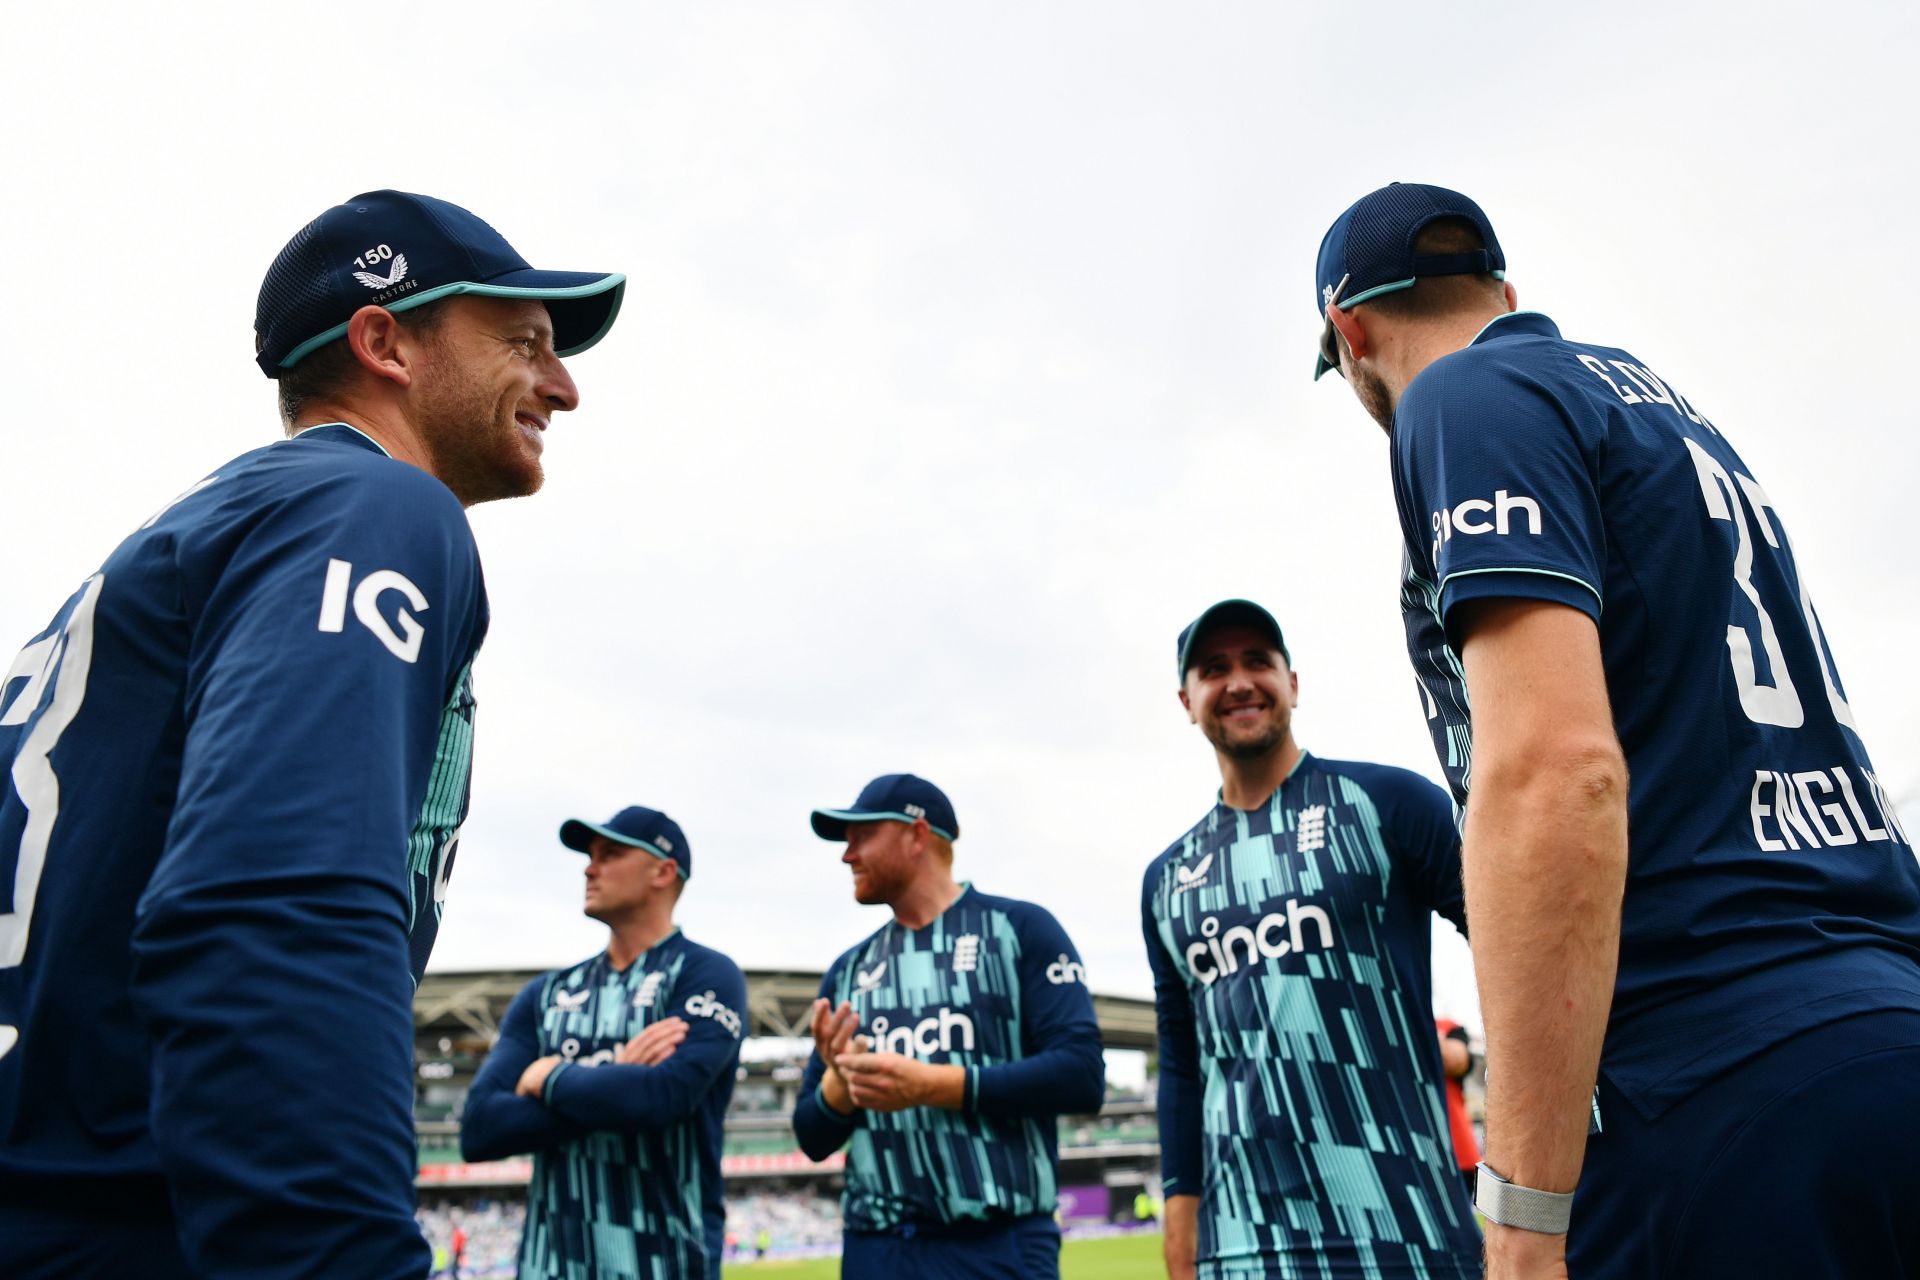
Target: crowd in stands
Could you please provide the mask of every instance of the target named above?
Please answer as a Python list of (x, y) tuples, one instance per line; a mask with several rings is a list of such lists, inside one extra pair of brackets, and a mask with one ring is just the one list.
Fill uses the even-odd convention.
[(729, 1260), (746, 1261), (763, 1255), (770, 1258), (793, 1257), (839, 1251), (842, 1227), (838, 1198), (804, 1191), (790, 1192), (760, 1192), (730, 1195), (727, 1202), (727, 1236), (729, 1243)]
[[(841, 1235), (841, 1218), (837, 1198), (804, 1192), (760, 1192), (729, 1197), (727, 1221), (728, 1261), (749, 1261), (757, 1257), (784, 1258), (838, 1252)], [(415, 1215), (435, 1253), (435, 1277), (453, 1278), (452, 1244), (456, 1225), (465, 1232), (466, 1244), (460, 1280), (510, 1280), (515, 1276), (517, 1255), (525, 1218), (525, 1201), (516, 1197), (421, 1206)]]
[(464, 1256), (458, 1274), (461, 1280), (512, 1280), (517, 1271), (517, 1257), (525, 1216), (525, 1199), (517, 1197), (498, 1199), (474, 1199), (461, 1204), (444, 1203), (420, 1206), (415, 1216), (434, 1251), (434, 1276), (450, 1278), (455, 1275), (453, 1252), (454, 1231), (457, 1225), (465, 1234)]

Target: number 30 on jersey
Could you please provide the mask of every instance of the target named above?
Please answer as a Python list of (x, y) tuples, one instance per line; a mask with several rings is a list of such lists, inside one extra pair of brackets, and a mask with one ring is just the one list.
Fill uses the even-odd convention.
[[(1784, 659), (1776, 626), (1753, 580), (1755, 548), (1743, 507), (1750, 507), (1756, 524), (1768, 546), (1791, 558), (1791, 546), (1783, 525), (1777, 530), (1767, 514), (1773, 506), (1762, 488), (1749, 475), (1730, 472), (1695, 441), (1685, 440), (1710, 518), (1732, 522), (1736, 540), (1733, 567), (1735, 584), (1756, 610), (1761, 647), (1773, 682), (1762, 682), (1757, 673), (1753, 642), (1746, 628), (1729, 621), (1726, 645), (1742, 709), (1753, 722), (1795, 729), (1805, 722), (1805, 710)], [(1798, 606), (1814, 651), (1834, 720), (1858, 733), (1854, 717), (1839, 688), (1838, 677), (1807, 588), (1800, 580)]]

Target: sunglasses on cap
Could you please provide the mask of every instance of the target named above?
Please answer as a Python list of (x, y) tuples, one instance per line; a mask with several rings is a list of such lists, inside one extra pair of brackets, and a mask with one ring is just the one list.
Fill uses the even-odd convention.
[[(1329, 313), (1324, 321), (1320, 344), (1320, 354), (1331, 370), (1344, 377), (1340, 359), (1340, 346), (1336, 328)], [(1326, 309), (1330, 312), (1338, 301), (1351, 277), (1348, 272), (1326, 296)]]

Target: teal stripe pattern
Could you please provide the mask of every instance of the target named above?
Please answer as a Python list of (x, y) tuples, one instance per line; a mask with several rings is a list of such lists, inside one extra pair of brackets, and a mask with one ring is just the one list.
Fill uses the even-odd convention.
[(1463, 804), (1471, 784), (1472, 758), (1471, 715), (1464, 670), (1456, 653), (1448, 643), (1442, 620), (1439, 586), (1424, 574), (1403, 550), (1400, 600), (1409, 653), (1420, 690), (1421, 706), (1440, 761), (1458, 804)]
[[(536, 1155), (518, 1271), (521, 1280), (678, 1280), (682, 1277), (718, 1275), (707, 1267), (703, 1237), (703, 1196), (697, 1126), (689, 1121), (650, 1132), (595, 1131)], [(546, 977), (540, 1000), (540, 1050), (580, 1067), (610, 1062), (619, 1047), (650, 1024), (673, 1015), (688, 995), (677, 987), (688, 956), (675, 933), (637, 959), (624, 972), (614, 969), (604, 954)]]
[[(927, 928), (911, 931), (890, 923), (853, 951), (837, 969), (835, 1002), (850, 1001), (877, 1049), (978, 1069), (1021, 1060), (1021, 931), (1017, 921), (992, 898), (970, 889)], [(909, 1223), (952, 1223), (1001, 1216), (1054, 1212), (1058, 1192), (1053, 1118), (1014, 1118), (917, 1106), (897, 1112), (865, 1112), (847, 1148), (844, 1217), (849, 1230), (884, 1231)]]
[(408, 924), (413, 979), (417, 986), (436, 937), (461, 829), (469, 809), (475, 710), (471, 657), (457, 677), (442, 713), (435, 755), (421, 809), (414, 822), (407, 845)]
[(1445, 1115), (1428, 974), (1431, 907), (1412, 890), (1373, 792), (1337, 764), (1308, 757), (1264, 806), (1240, 811), (1221, 804), (1169, 850), (1148, 877), (1150, 921), (1189, 994), (1198, 1046), (1203, 1165), (1198, 1274), (1202, 1280), (1372, 1280), (1478, 1276), (1480, 1242), (1454, 1161)]

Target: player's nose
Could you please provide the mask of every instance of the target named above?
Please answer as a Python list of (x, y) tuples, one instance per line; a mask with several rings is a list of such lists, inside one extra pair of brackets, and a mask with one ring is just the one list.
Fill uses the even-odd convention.
[(578, 407), (580, 399), (578, 389), (562, 360), (557, 355), (549, 355), (542, 365), (542, 375), (536, 390), (543, 403), (556, 412), (570, 411)]

